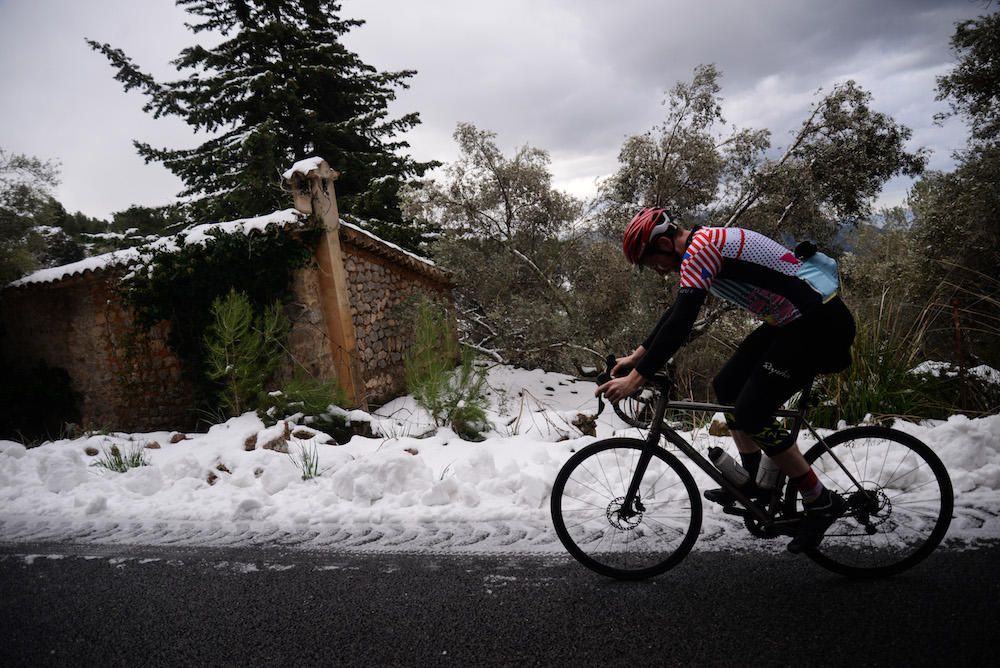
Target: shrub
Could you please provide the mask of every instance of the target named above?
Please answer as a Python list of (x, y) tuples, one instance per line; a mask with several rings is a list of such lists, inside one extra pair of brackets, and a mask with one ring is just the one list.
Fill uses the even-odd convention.
[[(913, 314), (905, 304), (891, 303), (884, 297), (869, 313), (863, 306), (857, 310), (858, 331), (852, 350), (852, 366), (839, 374), (825, 377), (819, 383), (818, 399), (821, 403), (818, 414), (820, 424), (832, 426), (842, 419), (854, 425), (869, 416), (876, 420), (898, 417), (910, 419), (933, 418), (941, 419), (958, 412), (988, 412), (988, 406), (995, 406), (998, 391), (975, 377), (961, 378), (957, 372), (936, 374), (915, 372), (925, 353), (925, 338), (934, 314), (929, 304)], [(969, 401), (970, 396), (982, 405), (981, 409)]]
[(269, 427), (281, 420), (297, 417), (310, 427), (328, 434), (339, 443), (343, 443), (350, 439), (351, 433), (345, 418), (333, 408), (348, 406), (348, 401), (344, 391), (335, 381), (318, 379), (298, 372), (283, 385), (282, 389), (268, 393), (262, 397), (257, 412), (262, 421)]
[(262, 315), (256, 316), (248, 298), (232, 289), (227, 296), (214, 301), (211, 308), (213, 320), (204, 337), (206, 353), (207, 376), (219, 384), (219, 403), (233, 415), (238, 415), (259, 405), (263, 387), (284, 357), (283, 341), (289, 329), (289, 324), (278, 301), (268, 307)]
[[(475, 365), (472, 352), (467, 350), (459, 357), (456, 342), (444, 312), (427, 299), (416, 302), (415, 334), (413, 343), (404, 357), (405, 373), (407, 388), (418, 404), (429, 412), (438, 426), (450, 425), (460, 437), (477, 441), (488, 427), (485, 410), (488, 404), (485, 394), (485, 371)], [(460, 358), (461, 363), (456, 370), (456, 360)]]
[(309, 480), (321, 476), (325, 471), (319, 467), (319, 459), (316, 441), (308, 441), (310, 442), (298, 444), (295, 454), (289, 453), (289, 457), (295, 465), (300, 470), (302, 480)]
[(123, 453), (119, 446), (113, 445), (108, 450), (103, 450), (100, 458), (90, 465), (120, 473), (124, 473), (133, 468), (149, 465), (143, 445), (138, 443), (134, 443)]

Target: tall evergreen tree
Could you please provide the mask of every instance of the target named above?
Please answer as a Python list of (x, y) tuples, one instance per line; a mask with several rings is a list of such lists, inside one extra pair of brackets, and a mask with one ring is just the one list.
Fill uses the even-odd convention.
[(126, 91), (138, 88), (149, 98), (143, 109), (157, 117), (171, 114), (183, 118), (195, 131), (211, 133), (213, 137), (194, 149), (157, 148), (138, 141), (134, 144), (147, 162), (161, 162), (186, 184), (180, 196), (188, 199), (192, 220), (217, 220), (256, 215), (288, 206), (289, 196), (281, 190), (280, 174), (295, 161), (318, 154), (342, 174), (336, 186), (340, 208), (368, 223), (375, 233), (413, 249), (420, 240), (422, 231), (403, 221), (398, 204), (398, 187), (436, 165), (432, 162), (418, 162), (401, 152), (409, 146), (397, 137), (420, 122), (417, 112), (390, 119), (388, 106), (415, 71), (379, 72), (341, 44), (341, 37), (364, 21), (340, 18), (340, 4), (335, 0), (177, 0), (177, 4), (200, 20), (188, 25), (195, 34), (211, 30), (228, 39), (212, 49), (197, 45), (183, 49), (172, 63), (185, 77), (161, 83), (139, 69), (120, 49), (88, 39), (90, 46), (108, 57)]

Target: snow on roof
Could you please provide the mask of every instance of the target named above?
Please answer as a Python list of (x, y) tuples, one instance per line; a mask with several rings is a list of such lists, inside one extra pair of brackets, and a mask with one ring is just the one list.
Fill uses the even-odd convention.
[(407, 256), (430, 267), (437, 268), (434, 262), (429, 259), (406, 250), (397, 245), (382, 239), (356, 224), (348, 222), (345, 216), (341, 215), (340, 220), (342, 226), (351, 229), (383, 245)]
[[(183, 246), (204, 245), (212, 236), (211, 232), (218, 231), (227, 234), (241, 232), (247, 235), (264, 232), (268, 226), (275, 225), (281, 228), (304, 225), (308, 217), (294, 209), (288, 209), (261, 216), (228, 222), (205, 224), (189, 228), (175, 235), (159, 238), (141, 246), (114, 251), (57, 267), (40, 270), (11, 283), (7, 287), (20, 287), (32, 284), (52, 283), (74, 276), (118, 266), (129, 266), (142, 260), (154, 251), (174, 252)], [(401, 255), (430, 269), (432, 274), (437, 275), (442, 272), (431, 260), (406, 250), (381, 238), (362, 228), (359, 224), (350, 222), (341, 217), (341, 225), (384, 249)], [(296, 164), (291, 170), (311, 161), (307, 160)]]
[(210, 231), (217, 230), (227, 234), (241, 232), (247, 235), (263, 232), (270, 224), (282, 228), (303, 225), (307, 217), (294, 209), (288, 209), (261, 216), (221, 223), (212, 223), (195, 226), (182, 231), (176, 235), (160, 238), (142, 246), (107, 253), (62, 266), (40, 270), (11, 283), (9, 287), (19, 287), (27, 285), (55, 282), (71, 276), (104, 270), (110, 267), (128, 265), (147, 256), (154, 250), (177, 251), (181, 246), (204, 245), (212, 236)]

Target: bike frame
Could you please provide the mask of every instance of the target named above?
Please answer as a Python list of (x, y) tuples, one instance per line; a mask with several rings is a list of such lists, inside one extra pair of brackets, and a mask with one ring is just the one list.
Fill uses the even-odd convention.
[[(710, 403), (683, 401), (671, 401), (667, 398), (671, 387), (669, 378), (658, 376), (653, 379), (660, 391), (654, 410), (654, 415), (650, 425), (650, 430), (622, 505), (621, 515), (627, 518), (639, 513), (634, 508), (641, 481), (656, 448), (660, 447), (661, 436), (676, 447), (713, 480), (729, 493), (757, 520), (765, 526), (770, 526), (776, 523), (774, 512), (770, 513), (756, 504), (735, 485), (723, 476), (721, 472), (663, 419), (668, 409), (696, 412), (734, 412), (734, 406)], [(793, 425), (790, 431), (792, 441), (796, 442), (803, 425), (822, 444), (832, 458), (843, 470), (857, 488), (862, 489), (860, 483), (826, 444), (806, 418), (811, 397), (812, 379), (804, 387), (795, 409), (781, 409), (774, 413), (776, 417), (793, 418)], [(779, 478), (778, 489), (783, 482), (783, 476)]]

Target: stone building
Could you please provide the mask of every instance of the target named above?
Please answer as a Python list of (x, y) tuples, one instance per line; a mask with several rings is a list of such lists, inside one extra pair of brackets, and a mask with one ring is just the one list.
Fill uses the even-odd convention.
[[(197, 243), (210, 228), (251, 235), (276, 228), (289, 235), (309, 226), (321, 229), (315, 263), (294, 272), (293, 297), (285, 309), (292, 325), (288, 341), (289, 354), (280, 373), (290, 374), (294, 367), (303, 368), (315, 377), (337, 379), (353, 405), (364, 409), (404, 393), (403, 356), (413, 334), (404, 306), (415, 296), (425, 296), (446, 305), (455, 323), (451, 276), (428, 261), (380, 239), (339, 217), (333, 185), (337, 175), (323, 160), (313, 159), (296, 164), (285, 176), (292, 184), (296, 208), (261, 217), (195, 228), (181, 234), (186, 243)], [(189, 428), (194, 420), (194, 389), (183, 372), (181, 361), (166, 343), (171, 323), (164, 321), (136, 337), (131, 312), (121, 304), (118, 283), (141, 252), (130, 249), (31, 274), (0, 291), (0, 360), (6, 375), (15, 370), (29, 370), (39, 363), (66, 370), (80, 399), (80, 416), (83, 428), (133, 431)], [(163, 239), (158, 242), (165, 249), (174, 241)]]

